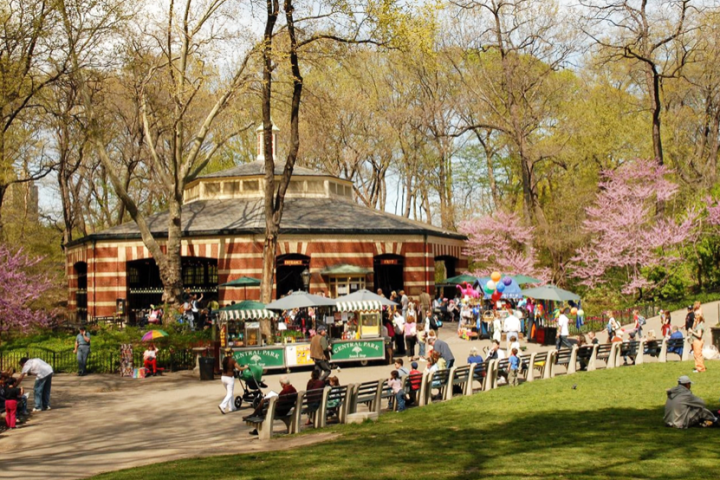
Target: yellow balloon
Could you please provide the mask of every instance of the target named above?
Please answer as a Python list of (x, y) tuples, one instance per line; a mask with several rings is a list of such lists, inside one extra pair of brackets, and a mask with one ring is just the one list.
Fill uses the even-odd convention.
[(492, 272), (491, 277), (492, 281), (496, 283), (500, 281), (501, 277), (501, 273), (496, 271), (494, 272)]
[(577, 315), (578, 311), (578, 309), (574, 307), (571, 310), (571, 314), (573, 315)]

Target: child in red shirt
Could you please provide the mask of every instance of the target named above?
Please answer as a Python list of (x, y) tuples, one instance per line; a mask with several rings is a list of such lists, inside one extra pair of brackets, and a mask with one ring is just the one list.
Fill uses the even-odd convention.
[(409, 383), (410, 387), (409, 394), (409, 404), (415, 404), (416, 400), (417, 394), (421, 387), (422, 378), (414, 375), (418, 374), (423, 375), (418, 369), (418, 363), (414, 361), (411, 364), (411, 369), (408, 374), (409, 376)]

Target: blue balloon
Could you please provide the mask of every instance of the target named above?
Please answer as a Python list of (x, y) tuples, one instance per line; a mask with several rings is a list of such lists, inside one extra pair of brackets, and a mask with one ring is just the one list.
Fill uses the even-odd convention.
[(505, 282), (498, 282), (496, 288), (498, 292), (502, 292), (505, 290), (506, 286), (504, 283)]
[(505, 277), (502, 282), (505, 286), (510, 286), (512, 282), (512, 279), (509, 277)]

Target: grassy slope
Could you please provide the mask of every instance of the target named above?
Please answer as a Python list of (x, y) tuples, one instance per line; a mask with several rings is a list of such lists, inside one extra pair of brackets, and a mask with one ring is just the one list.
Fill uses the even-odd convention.
[[(662, 423), (665, 389), (674, 385), (678, 376), (691, 372), (692, 362), (648, 365), (587, 373), (526, 384), (515, 388), (503, 387), (497, 390), (397, 414), (384, 414), (378, 423), (331, 427), (344, 434), (341, 439), (308, 448), (269, 453), (190, 459), (106, 474), (95, 478), (111, 479), (212, 478), (270, 479), (305, 478), (327, 479), (406, 478), (412, 479), (517, 478), (579, 478), (586, 479), (619, 478), (669, 479), (716, 478), (720, 443), (720, 431), (715, 429), (695, 429), (684, 431), (666, 428)], [(690, 375), (697, 380), (692, 390), (717, 409), (720, 392), (720, 362), (709, 362), (710, 372)], [(246, 439), (238, 433), (240, 446)]]

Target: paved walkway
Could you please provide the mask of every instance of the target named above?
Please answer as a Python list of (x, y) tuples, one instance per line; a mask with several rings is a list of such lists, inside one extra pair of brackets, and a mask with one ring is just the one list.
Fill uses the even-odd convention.
[[(0, 435), (0, 478), (46, 479), (50, 477), (64, 479), (85, 478), (102, 472), (182, 458), (289, 448), (324, 441), (333, 437), (324, 431), (314, 435), (286, 437), (269, 442), (261, 442), (248, 435), (249, 429), (241, 418), (249, 409), (222, 416), (217, 407), (225, 393), (220, 381), (201, 382), (189, 372), (180, 372), (160, 377), (134, 380), (113, 375), (93, 375), (85, 377), (58, 375), (53, 379), (52, 411), (34, 414), (26, 426)], [(338, 374), (342, 385), (388, 377), (391, 367), (386, 365), (374, 365), (366, 367), (343, 368)], [(446, 325), (441, 331), (441, 338), (447, 340), (456, 357), (456, 364), (463, 366), (472, 346), (482, 348), (491, 344), (489, 340), (467, 342), (458, 338), (452, 325)], [(303, 390), (310, 375), (309, 369), (290, 373), (291, 380), (298, 390)], [(703, 307), (710, 326), (718, 321), (718, 301)], [(266, 383), (277, 392), (279, 372), (265, 376)], [(673, 312), (673, 323), (680, 326), (684, 320), (684, 312)], [(649, 319), (646, 330), (653, 329), (660, 332), (659, 319)], [(528, 344), (528, 352), (548, 349), (534, 344)], [(605, 333), (599, 333), (601, 343), (607, 339)], [(242, 390), (236, 382), (236, 394)], [(25, 386), (32, 387), (32, 377)]]

